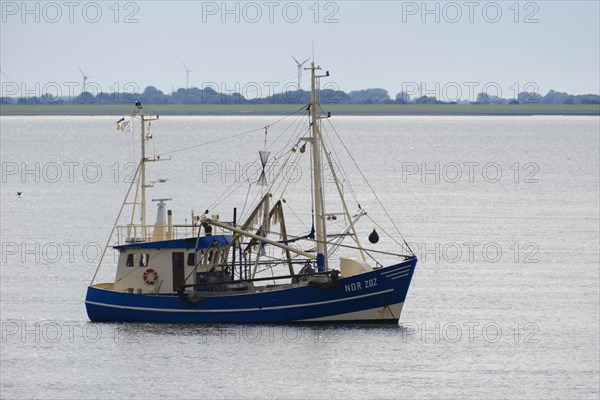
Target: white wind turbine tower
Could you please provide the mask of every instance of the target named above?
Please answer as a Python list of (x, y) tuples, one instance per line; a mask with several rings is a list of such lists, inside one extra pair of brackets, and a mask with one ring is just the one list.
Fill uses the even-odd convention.
[(301, 86), (302, 66), (310, 59), (308, 58), (300, 63), (296, 58), (292, 56), (293, 60), (296, 62), (298, 70), (298, 83), (297, 81), (298, 86), (298, 90), (301, 90)]
[(91, 77), (87, 75), (81, 67), (78, 67), (79, 70), (82, 75), (83, 80), (82, 93), (86, 92), (86, 84), (87, 80), (91, 78)]
[(186, 89), (189, 89), (189, 74), (194, 70), (190, 70), (183, 61), (183, 60), (180, 59), (180, 61), (184, 68), (186, 73)]

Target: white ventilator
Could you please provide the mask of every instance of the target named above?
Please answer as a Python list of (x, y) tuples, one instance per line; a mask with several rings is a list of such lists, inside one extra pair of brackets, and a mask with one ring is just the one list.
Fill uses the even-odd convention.
[(167, 240), (167, 230), (166, 209), (166, 205), (165, 201), (169, 201), (173, 199), (168, 199), (153, 199), (152, 202), (158, 202), (157, 215), (153, 230), (152, 239), (153, 242)]

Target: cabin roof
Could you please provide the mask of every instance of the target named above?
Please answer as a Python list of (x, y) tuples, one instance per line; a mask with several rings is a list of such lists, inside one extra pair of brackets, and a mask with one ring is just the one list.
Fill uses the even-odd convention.
[(213, 235), (209, 236), (203, 236), (199, 238), (190, 238), (170, 240), (150, 242), (139, 242), (116, 246), (112, 247), (119, 250), (132, 249), (142, 249), (146, 248), (159, 249), (171, 249), (175, 248), (186, 249), (195, 249), (197, 240), (198, 240), (198, 249), (217, 247), (224, 247), (231, 241), (232, 237), (231, 235)]

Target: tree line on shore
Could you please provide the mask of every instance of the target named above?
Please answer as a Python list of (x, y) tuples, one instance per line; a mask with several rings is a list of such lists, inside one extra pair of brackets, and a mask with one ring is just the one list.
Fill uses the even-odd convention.
[[(17, 97), (1, 97), (2, 104), (72, 104), (76, 105), (95, 104), (128, 104), (136, 101), (140, 101), (145, 104), (307, 104), (310, 100), (310, 92), (303, 90), (290, 90), (263, 97), (251, 98), (237, 92), (231, 93), (219, 92), (210, 87), (201, 89), (196, 87), (185, 89), (181, 88), (168, 95), (153, 86), (148, 86), (142, 93), (108, 93), (102, 92), (95, 94), (88, 92), (84, 92), (72, 98), (56, 97), (49, 94), (39, 96)], [(538, 93), (520, 92), (516, 98), (508, 99), (485, 93), (479, 93), (474, 101), (449, 99), (445, 101), (434, 96), (414, 96), (405, 92), (398, 93), (395, 98), (391, 98), (387, 90), (379, 88), (366, 89), (347, 92), (339, 90), (324, 88), (320, 94), (320, 103), (325, 104), (600, 104), (600, 96), (592, 94), (576, 95), (550, 90), (544, 97)]]

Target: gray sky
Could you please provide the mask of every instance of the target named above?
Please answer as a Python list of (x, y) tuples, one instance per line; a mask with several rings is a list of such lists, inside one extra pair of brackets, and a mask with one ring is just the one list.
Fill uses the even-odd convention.
[[(107, 92), (141, 90), (151, 84), (168, 93), (174, 88), (185, 87), (185, 72), (180, 59), (191, 69), (190, 86), (200, 87), (217, 84), (222, 90), (239, 91), (249, 98), (282, 90), (283, 84), (296, 82), (297, 71), (292, 55), (301, 61), (311, 56), (313, 40), (316, 60), (323, 68), (331, 71), (330, 85), (345, 91), (376, 87), (387, 89), (392, 97), (402, 89), (414, 95), (420, 90), (443, 100), (468, 99), (483, 89), (488, 93), (510, 98), (517, 92), (527, 90), (544, 94), (551, 89), (577, 94), (598, 93), (600, 89), (600, 9), (598, 1), (459, 1), (455, 2), (387, 1), (377, 2), (355, 1), (309, 2), (273, 1), (241, 2), (160, 1), (102, 2), (61, 0), (56, 2), (37, 2), (1, 1), (1, 45), (2, 95), (22, 95), (45, 92), (68, 95), (70, 90), (78, 95), (83, 84), (79, 66), (89, 75), (88, 88), (92, 93), (100, 89)], [(304, 74), (303, 87), (308, 83)]]

